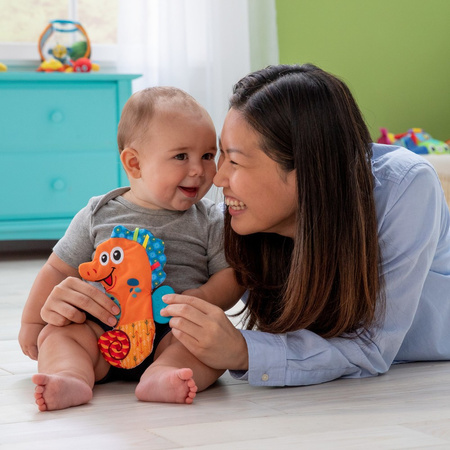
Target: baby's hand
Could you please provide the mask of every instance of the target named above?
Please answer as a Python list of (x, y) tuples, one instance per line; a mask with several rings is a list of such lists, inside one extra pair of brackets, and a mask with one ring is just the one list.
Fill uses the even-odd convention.
[(38, 356), (37, 339), (39, 334), (45, 325), (41, 324), (29, 323), (22, 323), (18, 338), (20, 346), (21, 346), (23, 353), (32, 359), (37, 360)]

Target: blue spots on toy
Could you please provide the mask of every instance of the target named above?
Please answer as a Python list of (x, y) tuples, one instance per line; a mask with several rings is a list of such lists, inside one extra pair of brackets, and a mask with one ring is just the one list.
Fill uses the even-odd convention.
[(142, 292), (140, 287), (138, 287), (140, 281), (134, 278), (131, 278), (127, 280), (127, 284), (130, 286), (132, 286), (130, 289), (130, 294), (134, 289), (134, 293), (132, 295), (133, 298), (136, 298), (138, 293)]

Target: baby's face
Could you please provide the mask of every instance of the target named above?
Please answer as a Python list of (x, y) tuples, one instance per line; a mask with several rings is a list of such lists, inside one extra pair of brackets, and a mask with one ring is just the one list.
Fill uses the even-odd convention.
[(153, 209), (186, 210), (199, 201), (209, 190), (216, 172), (215, 158), (217, 151), (217, 139), (213, 123), (207, 112), (199, 108), (177, 108), (166, 106), (158, 108), (151, 120), (146, 133), (146, 138), (138, 147), (141, 176), (137, 184), (137, 192), (133, 192), (142, 206)]

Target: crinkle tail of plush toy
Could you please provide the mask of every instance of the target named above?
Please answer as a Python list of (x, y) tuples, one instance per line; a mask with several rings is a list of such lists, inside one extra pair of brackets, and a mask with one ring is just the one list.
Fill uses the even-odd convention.
[(117, 328), (103, 333), (98, 340), (98, 344), (101, 354), (108, 363), (114, 366), (126, 369), (130, 369), (135, 367), (143, 361), (152, 353), (155, 334), (155, 323), (151, 318), (122, 325)]
[(98, 340), (98, 346), (105, 360), (110, 364), (117, 367), (122, 367), (121, 361), (126, 358), (130, 350), (130, 339), (126, 333), (115, 328), (114, 330), (108, 331), (102, 334)]

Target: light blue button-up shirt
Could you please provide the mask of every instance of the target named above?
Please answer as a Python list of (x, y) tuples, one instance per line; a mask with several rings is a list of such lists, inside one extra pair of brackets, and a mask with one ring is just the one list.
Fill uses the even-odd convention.
[(351, 378), (369, 377), (386, 372), (393, 363), (430, 360), (450, 360), (450, 215), (438, 177), (434, 169), (425, 159), (399, 147), (374, 144), (372, 161), (375, 184), (374, 192), (377, 214), (379, 239), (382, 255), (382, 269), (385, 285), (386, 310), (378, 328), (372, 329), (370, 333), (354, 339), (338, 338), (324, 339), (306, 329), (282, 334), (273, 334), (256, 331), (241, 330), (247, 344), (249, 357), (249, 370), (245, 372), (231, 371), (233, 377), (248, 380), (251, 385), (279, 386), (316, 384), (342, 377)]

